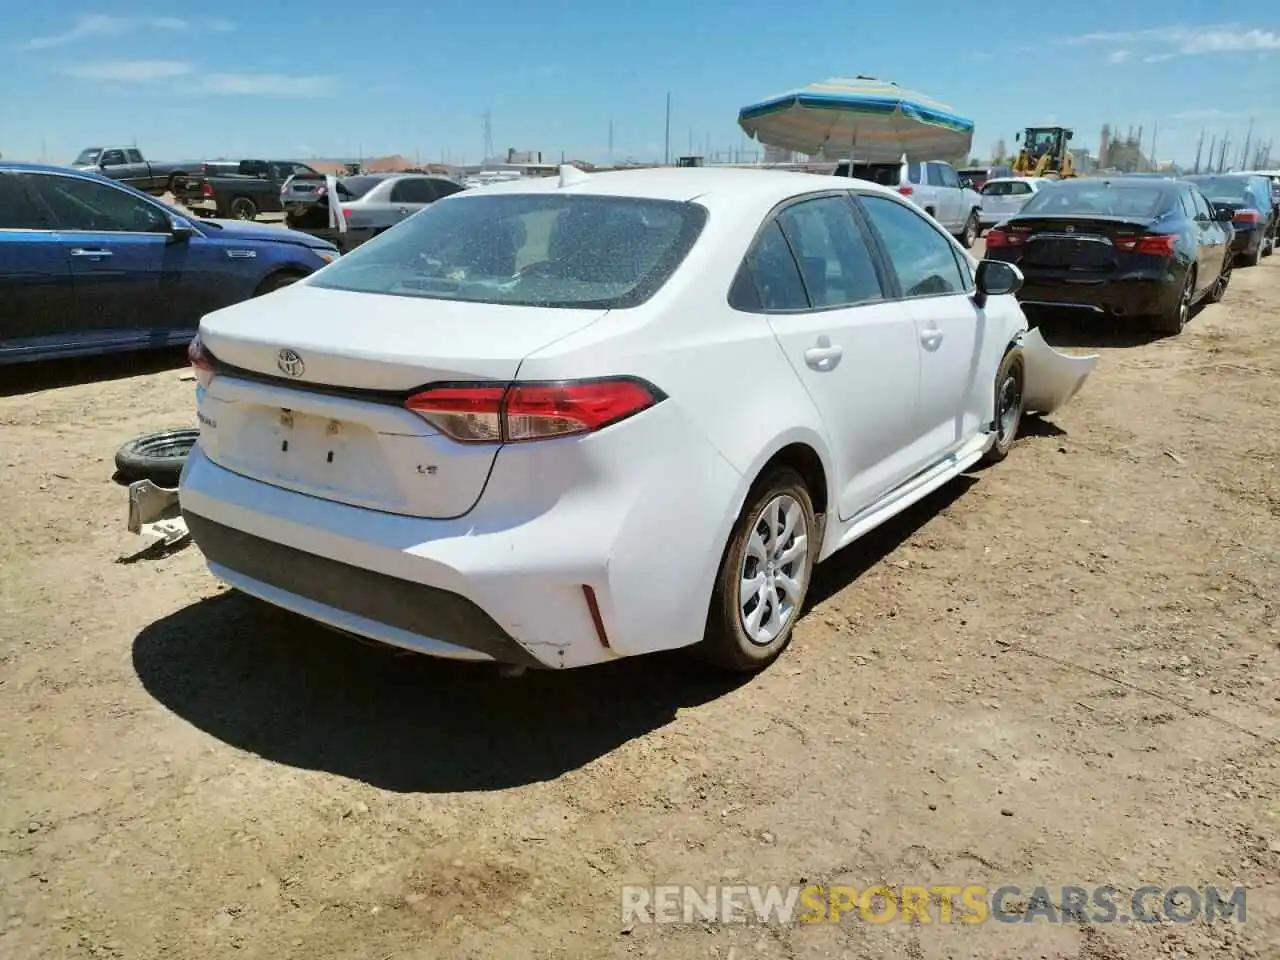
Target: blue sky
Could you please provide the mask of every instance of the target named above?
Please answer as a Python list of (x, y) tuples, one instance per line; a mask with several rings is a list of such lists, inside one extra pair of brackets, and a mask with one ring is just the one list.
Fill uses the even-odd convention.
[(672, 152), (749, 149), (735, 123), (739, 106), (830, 76), (866, 73), (926, 92), (976, 121), (975, 154), (1028, 125), (1054, 123), (1075, 127), (1075, 144), (1095, 148), (1101, 123), (1158, 129), (1159, 157), (1190, 161), (1202, 125), (1241, 144), (1251, 115), (1256, 137), (1273, 137), (1280, 156), (1280, 8), (1267, 4), (1230, 5), (1219, 0), (1136, 0), (1111, 7), (1072, 4), (1025, 7), (923, 0), (911, 5), (817, 0), (789, 6), (777, 0), (651, 0), (645, 3), (570, 3), (563, 0), (388, 0), (381, 5), (323, 0), (197, 4), (0, 0), (0, 151), (5, 157), (67, 161), (84, 145), (134, 141), (155, 159), (180, 160), (219, 156), (295, 157), (400, 154), (478, 163), (485, 147), (482, 116), (490, 112), (494, 145), (606, 161), (612, 120), (614, 158), (655, 159), (663, 154), (665, 95), (672, 92)]

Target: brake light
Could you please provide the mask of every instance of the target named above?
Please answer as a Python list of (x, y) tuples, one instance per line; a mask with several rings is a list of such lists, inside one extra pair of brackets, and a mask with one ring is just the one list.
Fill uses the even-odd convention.
[(1117, 248), (1130, 252), (1160, 257), (1173, 257), (1177, 234), (1161, 235), (1125, 236), (1114, 238), (1113, 242)]
[(1233, 221), (1237, 223), (1246, 223), (1252, 225), (1257, 224), (1261, 219), (1261, 214), (1253, 210), (1242, 209), (1235, 212), (1233, 216)]
[(914, 194), (914, 189), (912, 186), (904, 185), (897, 188), (898, 193), (903, 196), (910, 196)]
[(201, 189), (201, 194), (203, 197), (210, 198), (214, 197), (214, 191), (212, 185), (208, 183), (203, 183)]
[(1004, 229), (997, 227), (993, 227), (988, 232), (985, 239), (987, 249), (1011, 246), (1018, 246), (1026, 243), (1029, 234), (1025, 229), (1011, 228)]
[(189, 362), (195, 373), (198, 382), (202, 387), (207, 387), (213, 378), (213, 364), (211, 356), (205, 348), (198, 333), (189, 343), (187, 352)]
[(342, 207), (342, 212), (344, 219), (350, 219), (355, 212), (353, 208), (347, 207)]
[(453, 385), (430, 388), (408, 398), (404, 405), (459, 443), (520, 442), (591, 433), (640, 412), (663, 400), (665, 395), (656, 388), (632, 377), (597, 380), (548, 383), (515, 383), (506, 388), (486, 385)]

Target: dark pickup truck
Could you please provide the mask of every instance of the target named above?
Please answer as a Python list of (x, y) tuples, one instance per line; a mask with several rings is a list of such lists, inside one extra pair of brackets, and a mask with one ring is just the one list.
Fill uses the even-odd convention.
[(174, 197), (198, 215), (253, 221), (259, 214), (283, 211), (281, 192), (284, 183), (295, 174), (311, 177), (321, 176), (312, 167), (292, 161), (242, 160), (232, 170), (208, 169), (215, 165), (208, 165), (201, 175), (180, 177), (175, 180)]
[(173, 191), (174, 179), (201, 168), (200, 162), (163, 163), (147, 161), (136, 147), (90, 147), (81, 151), (71, 166), (76, 169), (95, 171), (109, 178), (156, 196)]

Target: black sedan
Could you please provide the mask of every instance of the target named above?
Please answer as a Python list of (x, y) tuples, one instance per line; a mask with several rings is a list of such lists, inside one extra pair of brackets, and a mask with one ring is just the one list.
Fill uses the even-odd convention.
[(1235, 235), (1233, 251), (1242, 265), (1256, 266), (1262, 257), (1270, 255), (1275, 241), (1280, 209), (1273, 200), (1270, 181), (1264, 175), (1241, 174), (1195, 175), (1185, 178), (1200, 190), (1214, 207), (1230, 209)]
[(1196, 303), (1218, 301), (1225, 293), (1232, 265), (1231, 244), (1233, 236), (1230, 211), (1215, 211), (1198, 189), (1186, 182), (1169, 179), (1122, 177), (1111, 179), (1082, 178), (1055, 183), (1039, 191), (1018, 214), (993, 228), (986, 236), (987, 257), (1017, 264), (1026, 278), (1018, 296), (1026, 309), (1063, 308), (1141, 320), (1158, 333), (1175, 334), (1183, 329)]

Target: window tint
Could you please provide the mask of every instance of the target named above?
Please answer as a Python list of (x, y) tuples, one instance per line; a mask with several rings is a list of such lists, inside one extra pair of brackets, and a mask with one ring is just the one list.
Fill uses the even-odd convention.
[(134, 149), (126, 150), (126, 158), (128, 163), (140, 163), (144, 162), (140, 151)]
[(923, 184), (922, 164), (918, 162), (912, 162), (907, 164), (907, 174), (909, 182), (915, 184)]
[[(809, 310), (809, 302), (799, 270), (788, 243), (776, 219), (761, 232), (754, 247), (745, 260), (731, 295), (731, 303), (735, 308), (771, 311)], [(751, 289), (744, 297), (741, 280), (745, 276), (750, 283)], [(755, 293), (754, 308), (749, 303), (751, 290)]]
[(1191, 191), (1184, 191), (1179, 193), (1179, 205), (1181, 213), (1189, 219), (1195, 220), (1196, 210)]
[(1028, 195), (1033, 192), (1031, 185), (1025, 182), (1004, 180), (1006, 181), (991, 181), (983, 185), (981, 192), (983, 196), (1005, 196)]
[(882, 299), (883, 295), (870, 250), (855, 220), (849, 203), (844, 196), (814, 199), (789, 206), (779, 214), (778, 220), (798, 262), (812, 308), (841, 306)]
[(960, 293), (967, 289), (967, 279), (961, 269), (950, 241), (919, 214), (905, 204), (882, 197), (860, 196), (859, 201), (883, 243), (890, 262), (897, 275), (904, 295), (908, 297)]
[(397, 203), (432, 203), (437, 197), (432, 181), (422, 178), (410, 178), (396, 181), (393, 185), (390, 196), (390, 202)]
[[(899, 186), (903, 168), (901, 163), (869, 163), (855, 162), (852, 166), (852, 177), (877, 183), (886, 186)], [(848, 161), (841, 161), (834, 172), (835, 177), (850, 177), (850, 165)]]
[(123, 151), (119, 150), (109, 150), (104, 152), (101, 162), (104, 165), (119, 165), (125, 163), (125, 157)]
[(464, 189), (461, 185), (447, 180), (434, 180), (433, 184), (439, 198), (447, 197), (460, 192)]
[(447, 300), (530, 306), (603, 309), (626, 308), (645, 302), (664, 284), (686, 256), (705, 224), (707, 209), (694, 203), (621, 197), (562, 194), (487, 194), (480, 192), (448, 204), (432, 204), (396, 228), (358, 247), (308, 282), (320, 287)]
[(955, 188), (959, 188), (961, 185), (956, 172), (949, 164), (937, 164), (944, 186)]
[(353, 176), (338, 179), (338, 195), (353, 198), (362, 197), (379, 184), (384, 182), (384, 178), (375, 176)]
[(1053, 214), (1097, 214), (1115, 216), (1152, 217), (1165, 202), (1169, 191), (1164, 184), (1135, 178), (1113, 182), (1101, 179), (1087, 178), (1056, 182), (1051, 189), (1040, 190), (1028, 201), (1022, 212), (1026, 214), (1038, 213)]
[(104, 183), (56, 175), (32, 174), (24, 179), (54, 215), (56, 228), (71, 231), (110, 232), (155, 232), (168, 230), (168, 218), (158, 207), (127, 191)]
[(929, 185), (936, 186), (943, 186), (944, 182), (940, 167), (935, 163), (926, 163), (927, 173), (927, 181)]
[(1195, 209), (1196, 219), (1202, 219), (1213, 220), (1214, 216), (1212, 208), (1202, 193), (1198, 190), (1192, 190), (1191, 193), (1193, 202)]
[(0, 171), (0, 229), (48, 229), (49, 225), (43, 213), (32, 200), (17, 177)]

